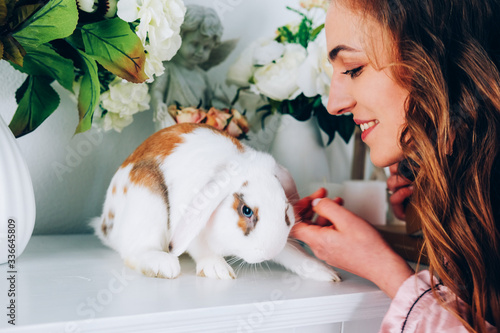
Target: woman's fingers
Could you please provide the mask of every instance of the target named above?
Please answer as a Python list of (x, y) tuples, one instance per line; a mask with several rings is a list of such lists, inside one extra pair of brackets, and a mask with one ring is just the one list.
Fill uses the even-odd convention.
[(408, 186), (412, 183), (407, 179), (398, 174), (394, 175), (391, 175), (387, 180), (387, 188), (391, 191), (395, 192), (399, 188)]
[(390, 194), (389, 201), (391, 205), (394, 215), (399, 219), (404, 220), (406, 216), (405, 215), (405, 206), (408, 199), (413, 192), (412, 182), (407, 179), (399, 174), (398, 169), (398, 163), (397, 163), (390, 166), (389, 168), (391, 175), (387, 180), (387, 188)]
[(317, 239), (318, 233), (322, 232), (323, 227), (318, 225), (309, 224), (304, 222), (300, 222), (295, 224), (292, 229), (290, 233), (290, 237), (300, 240), (308, 244), (314, 243)]
[(301, 220), (310, 220), (314, 216), (314, 212), (312, 211), (311, 202), (315, 199), (322, 198), (327, 195), (327, 191), (323, 188), (319, 188), (319, 189), (310, 195), (299, 200), (295, 203), (294, 208), (295, 212)]
[(389, 170), (391, 175), (399, 174), (398, 168), (399, 164), (400, 163), (396, 163), (394, 164), (393, 164), (389, 166)]
[(402, 205), (406, 200), (406, 199), (410, 197), (413, 192), (413, 188), (414, 187), (410, 186), (409, 187), (405, 187), (401, 188), (396, 191), (389, 197), (389, 201), (391, 205)]
[(328, 219), (335, 229), (340, 230), (348, 226), (352, 222), (360, 219), (359, 217), (340, 205), (344, 202), (341, 198), (337, 198), (333, 199), (324, 198), (319, 200), (315, 200), (313, 203), (313, 210), (321, 217)]

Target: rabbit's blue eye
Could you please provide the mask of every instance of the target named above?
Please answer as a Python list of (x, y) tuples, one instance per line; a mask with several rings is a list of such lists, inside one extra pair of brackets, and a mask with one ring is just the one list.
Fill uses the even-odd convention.
[(242, 208), (242, 212), (245, 217), (249, 218), (253, 215), (253, 211), (248, 207), (247, 206), (243, 206)]

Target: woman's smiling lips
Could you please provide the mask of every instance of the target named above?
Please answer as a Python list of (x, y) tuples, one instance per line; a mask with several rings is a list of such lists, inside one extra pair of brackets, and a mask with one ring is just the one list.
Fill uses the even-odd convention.
[(362, 140), (364, 141), (367, 136), (379, 123), (378, 119), (365, 121), (364, 120), (354, 119), (354, 122), (358, 125), (359, 125), (362, 132), (361, 137)]

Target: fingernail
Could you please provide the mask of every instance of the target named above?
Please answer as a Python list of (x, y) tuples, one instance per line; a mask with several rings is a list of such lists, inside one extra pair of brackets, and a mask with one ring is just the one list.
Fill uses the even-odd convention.
[(333, 201), (342, 206), (344, 205), (344, 201), (343, 198), (339, 197), (335, 197), (333, 200)]
[(311, 204), (312, 204), (313, 207), (317, 205), (319, 202), (320, 200), (321, 202), (321, 198), (317, 198), (313, 200)]

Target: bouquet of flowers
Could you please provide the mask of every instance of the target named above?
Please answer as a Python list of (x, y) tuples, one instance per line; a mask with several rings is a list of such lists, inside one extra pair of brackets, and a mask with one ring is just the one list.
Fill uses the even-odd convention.
[(328, 0), (308, 0), (300, 2), (302, 9), (298, 10), (286, 7), (302, 17), (298, 23), (285, 25), (278, 28), (274, 37), (262, 39), (254, 42), (247, 48), (230, 68), (227, 77), (228, 83), (237, 85), (242, 89), (248, 89), (252, 92), (264, 96), (268, 103), (257, 111), (265, 111), (263, 118), (274, 112), (289, 114), (299, 121), (307, 120), (312, 116), (317, 117), (319, 127), (329, 136), (328, 145), (333, 140), (337, 131), (344, 141), (348, 142), (354, 130), (354, 123), (351, 115), (332, 116), (327, 112), (326, 107), (332, 70), (327, 58), (326, 45), (324, 35), (324, 19)]
[(89, 130), (95, 117), (105, 129), (119, 130), (132, 122), (132, 114), (149, 109), (150, 98), (146, 82), (151, 82), (164, 72), (162, 62), (172, 58), (181, 45), (180, 28), (184, 18), (185, 9), (183, 0), (0, 0), (0, 58), (8, 61), (18, 70), (29, 75), (16, 93), (18, 107), (9, 126), (17, 138), (37, 128), (59, 105), (59, 96), (50, 84), (55, 81), (76, 96), (78, 103), (79, 122), (75, 133)]
[(182, 107), (178, 105), (172, 105), (167, 108), (169, 113), (177, 123), (204, 123), (218, 129), (226, 132), (230, 135), (238, 139), (242, 139), (246, 137), (246, 134), (249, 130), (249, 125), (244, 115), (243, 115), (234, 108), (218, 110), (212, 106), (208, 112), (199, 107)]

